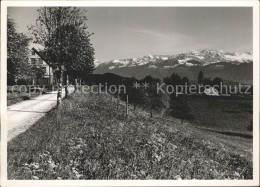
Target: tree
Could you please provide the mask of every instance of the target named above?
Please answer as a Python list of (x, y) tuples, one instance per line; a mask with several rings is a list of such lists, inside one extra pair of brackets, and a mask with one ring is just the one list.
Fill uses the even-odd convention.
[(216, 87), (216, 88), (219, 92), (220, 90), (221, 83), (224, 81), (219, 77), (217, 77), (212, 80), (212, 84), (213, 86), (218, 86), (218, 88)]
[[(188, 86), (189, 82), (189, 80), (185, 75), (182, 79), (178, 74), (174, 73), (169, 77), (167, 77), (163, 79), (165, 83), (165, 84), (170, 85), (171, 85), (175, 88), (177, 88), (178, 85), (183, 85), (183, 86), (187, 84)], [(181, 89), (180, 86), (178, 91), (181, 92)]]
[(146, 83), (147, 87), (142, 88), (143, 102), (144, 107), (149, 109), (150, 111), (150, 116), (152, 119), (153, 115), (153, 112), (159, 109), (164, 105), (162, 101), (162, 93), (157, 93), (156, 84), (160, 81), (157, 79), (155, 79), (150, 76), (146, 76), (145, 78), (141, 80), (141, 82), (143, 85), (143, 87)]
[[(74, 25), (69, 24), (62, 26), (53, 33), (53, 39), (49, 40), (53, 43), (47, 45), (52, 47), (47, 48), (47, 54), (49, 54), (52, 60), (57, 61), (61, 61), (63, 66), (66, 71), (64, 73), (74, 79), (78, 79), (79, 77), (83, 77), (88, 74), (93, 72), (94, 68), (94, 50), (90, 42), (88, 33), (86, 33), (83, 29), (79, 29)], [(59, 45), (51, 45), (54, 43), (59, 43)], [(55, 38), (58, 34), (61, 38)], [(76, 83), (75, 85), (75, 90), (77, 90)], [(57, 55), (56, 51), (59, 51), (59, 54)], [(66, 75), (64, 79), (66, 79)]]
[[(170, 94), (170, 102), (169, 100), (170, 106), (170, 111), (171, 115), (182, 120), (182, 124), (184, 119), (188, 119), (190, 116), (190, 109), (188, 105), (187, 93), (183, 93), (178, 95), (177, 96), (174, 92)], [(189, 79), (186, 77), (181, 78), (178, 74), (173, 73), (171, 76), (172, 77), (168, 77), (164, 78), (164, 82), (168, 85), (171, 85), (177, 88), (177, 86), (186, 85), (184, 84), (189, 84)], [(180, 93), (180, 90), (179, 91)]]
[(186, 94), (182, 94), (184, 95), (177, 95), (179, 96), (172, 95), (171, 99), (170, 100), (170, 111), (172, 115), (173, 116), (177, 118), (181, 119), (181, 123), (183, 124), (184, 119), (188, 119), (190, 116), (190, 109), (188, 105), (188, 99)]
[[(64, 70), (68, 76), (69, 74), (75, 77), (75, 74), (80, 75), (90, 73), (94, 70), (94, 50), (89, 38), (92, 34), (87, 31), (86, 19), (87, 21), (86, 11), (82, 9), (74, 7), (44, 7), (37, 10), (38, 14), (35, 25), (32, 25), (30, 28), (36, 42), (44, 46), (44, 52), (47, 59), (49, 63), (53, 68), (58, 70), (60, 72), (57, 73), (60, 86), (62, 88), (64, 77)], [(58, 99), (61, 94), (61, 88), (58, 94)]]
[[(139, 88), (135, 88), (132, 86), (133, 84), (132, 82), (131, 87), (130, 85), (127, 89), (127, 91), (129, 98), (129, 102), (133, 104), (134, 108), (135, 111), (136, 107), (137, 106), (139, 105), (140, 107), (143, 103), (143, 93), (141, 89)], [(138, 84), (140, 84), (139, 82)]]
[(205, 85), (212, 86), (212, 82), (211, 78), (205, 77), (204, 79), (203, 77), (202, 83)]
[(182, 79), (182, 83), (185, 84), (187, 84), (188, 86), (189, 82), (189, 80), (185, 75)]
[(7, 83), (9, 84), (13, 84), (15, 83), (17, 79), (26, 79), (30, 78), (29, 74), (27, 73), (31, 72), (29, 70), (30, 67), (27, 60), (28, 54), (28, 44), (30, 40), (27, 36), (22, 33), (18, 33), (16, 28), (16, 24), (13, 19), (12, 19), (8, 17), (7, 24)]
[(203, 72), (201, 70), (198, 75), (198, 83), (201, 84), (202, 84), (202, 83), (204, 76)]
[(42, 68), (43, 67), (42, 64), (37, 63), (35, 64), (30, 64), (30, 71), (27, 73), (29, 74), (31, 78), (35, 79), (39, 79), (44, 77), (44, 72)]
[(169, 85), (173, 85), (174, 86), (182, 84), (182, 79), (178, 74), (174, 73), (169, 77), (167, 77), (162, 80), (166, 83), (165, 84)]

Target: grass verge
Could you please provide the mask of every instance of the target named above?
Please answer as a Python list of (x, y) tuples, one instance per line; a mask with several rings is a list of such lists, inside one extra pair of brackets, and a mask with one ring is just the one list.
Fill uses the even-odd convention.
[(131, 112), (127, 118), (125, 115), (125, 109), (121, 104), (117, 109), (116, 105), (110, 98), (103, 94), (88, 95), (72, 94), (68, 99), (64, 99), (63, 106), (50, 112), (28, 130), (8, 143), (8, 179), (128, 179), (252, 179), (252, 162), (247, 159), (245, 155), (234, 153), (227, 147), (223, 144), (214, 142), (203, 136), (203, 132), (195, 131), (187, 126), (181, 125), (179, 121), (175, 121), (161, 120), (148, 118), (139, 112)]

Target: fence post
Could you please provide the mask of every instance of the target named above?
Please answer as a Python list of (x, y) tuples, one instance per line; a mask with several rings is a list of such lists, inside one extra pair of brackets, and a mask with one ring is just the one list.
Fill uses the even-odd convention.
[(117, 111), (119, 107), (119, 92), (117, 92)]
[(68, 75), (66, 75), (66, 79), (65, 90), (65, 98), (67, 98), (69, 94), (68, 88), (69, 84)]
[(126, 95), (126, 115), (128, 115), (128, 95)]
[(58, 88), (57, 101), (57, 106), (59, 106), (60, 105), (62, 101), (61, 102), (62, 98), (62, 84), (60, 83), (58, 84)]

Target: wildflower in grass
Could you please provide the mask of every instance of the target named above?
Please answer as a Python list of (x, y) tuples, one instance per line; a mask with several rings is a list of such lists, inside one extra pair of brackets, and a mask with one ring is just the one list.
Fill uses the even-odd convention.
[[(33, 161), (24, 164), (16, 173), (20, 178), (31, 179), (34, 175), (41, 180), (50, 179), (64, 180), (65, 179), (140, 179), (174, 179), (178, 180), (203, 179), (246, 179), (252, 176), (249, 162), (247, 162), (245, 157), (232, 155), (220, 145), (218, 147), (216, 142), (196, 139), (192, 133), (183, 133), (181, 129), (176, 129), (171, 122), (160, 122), (148, 119), (136, 113), (134, 117), (124, 118), (120, 118), (121, 113), (115, 115), (111, 113), (113, 105), (107, 105), (108, 101), (93, 95), (94, 98), (87, 98), (82, 99), (81, 96), (73, 96), (79, 104), (80, 109), (69, 111), (65, 111), (62, 115), (72, 117), (78, 115), (80, 111), (88, 117), (87, 121), (81, 122), (89, 125), (77, 126), (78, 122), (68, 123), (64, 123), (61, 129), (57, 132), (56, 137), (66, 136), (58, 146), (52, 142), (46, 142), (46, 146), (49, 150), (37, 155), (33, 155)], [(92, 127), (95, 127), (95, 134), (93, 137)], [(102, 107), (100, 108), (101, 101), (97, 101), (102, 99)], [(96, 112), (97, 108), (100, 112)], [(66, 100), (64, 104), (66, 107)]]
[(81, 156), (83, 154), (83, 150), (80, 150), (79, 153)]
[(176, 175), (174, 178), (174, 180), (182, 180), (182, 179), (180, 175)]
[(38, 180), (40, 179), (36, 176), (32, 176), (32, 179), (34, 180)]

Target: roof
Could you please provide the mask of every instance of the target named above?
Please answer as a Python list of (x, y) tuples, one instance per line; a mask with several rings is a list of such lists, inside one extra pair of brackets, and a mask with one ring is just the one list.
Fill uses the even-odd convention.
[(210, 88), (205, 88), (204, 92), (206, 95), (215, 96), (219, 96), (219, 92), (214, 88), (212, 87), (208, 87)]
[(44, 46), (40, 45), (41, 44), (33, 43), (32, 42), (28, 44), (30, 45), (28, 46), (29, 50), (32, 50), (33, 48), (39, 51), (44, 50)]
[(46, 58), (43, 53), (44, 48), (45, 47), (41, 45), (36, 43), (29, 43), (29, 46), (28, 47), (30, 51), (32, 50), (43, 60), (50, 66), (50, 64)]
[(30, 50), (32, 50), (43, 60), (50, 66), (49, 62), (48, 61), (41, 52), (41, 51), (36, 50), (34, 47)]

